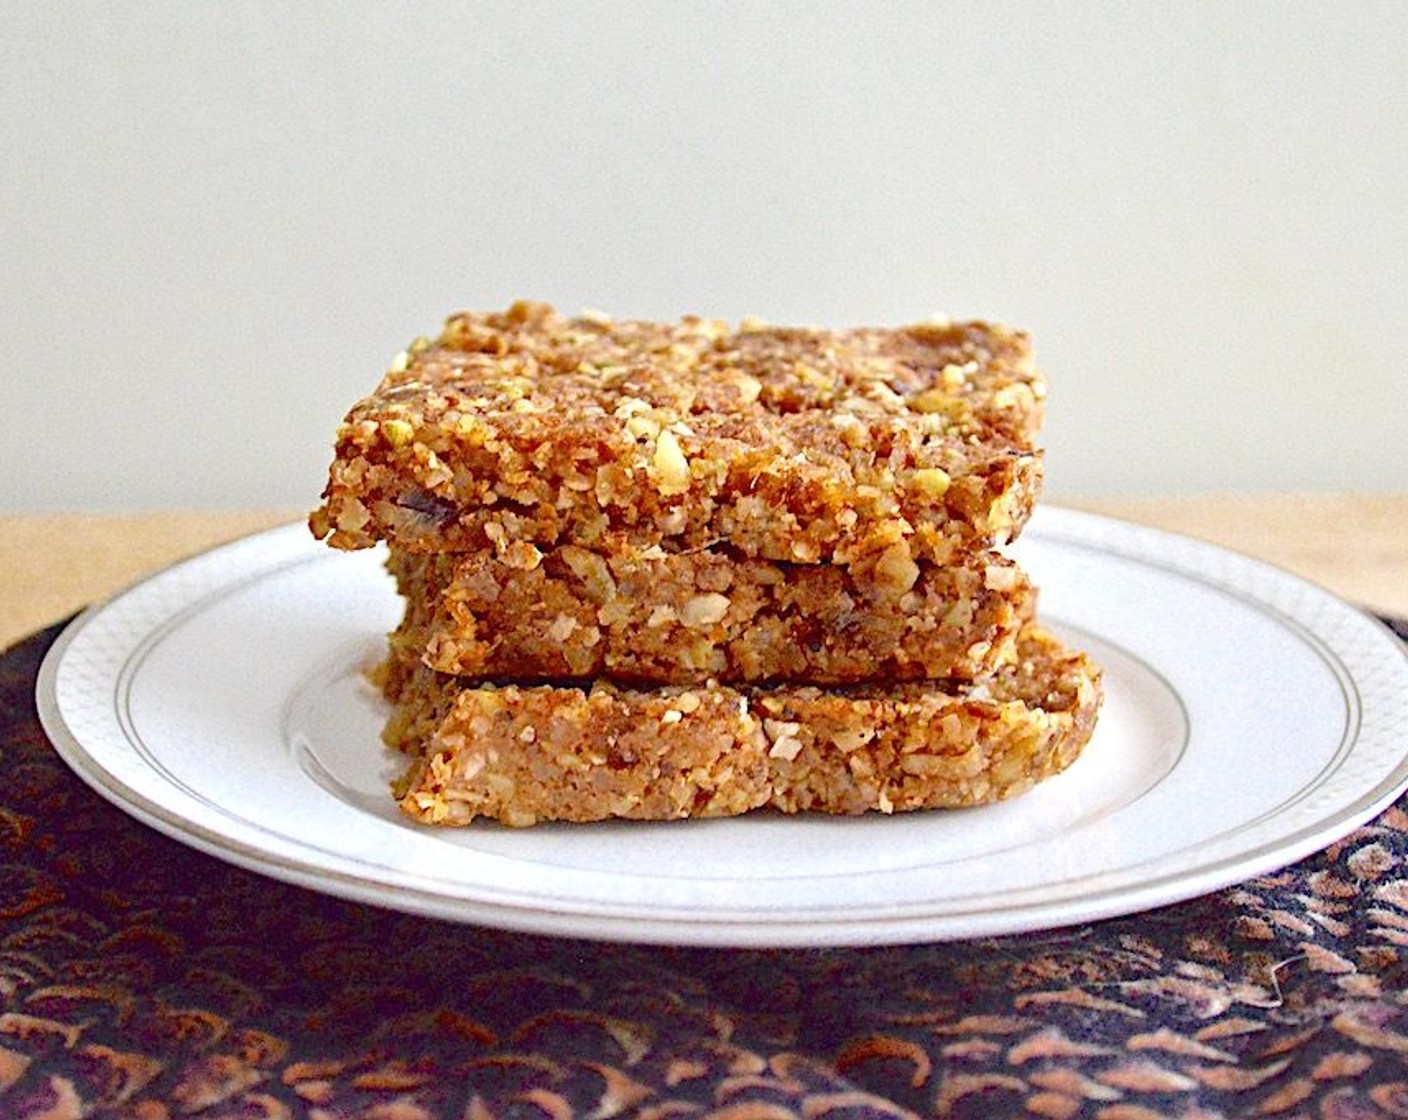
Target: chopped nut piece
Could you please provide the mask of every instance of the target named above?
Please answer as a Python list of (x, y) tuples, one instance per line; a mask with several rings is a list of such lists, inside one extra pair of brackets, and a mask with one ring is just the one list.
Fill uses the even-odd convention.
[(758, 400), (763, 388), (763, 383), (754, 377), (739, 373), (734, 382), (737, 388), (739, 402), (746, 405), (751, 404)]
[(915, 396), (910, 402), (910, 406), (914, 411), (927, 414), (944, 412), (951, 409), (953, 402), (951, 394), (938, 388), (925, 391)]
[(503, 562), (511, 568), (524, 571), (531, 571), (536, 569), (541, 562), (542, 554), (534, 545), (524, 541), (516, 541), (511, 543), (501, 552), (500, 557)]
[(1034, 390), (1030, 386), (1018, 384), (1006, 386), (994, 393), (993, 398), (994, 405), (999, 408), (1032, 408), (1034, 404)]
[(984, 586), (990, 591), (1005, 592), (1013, 590), (1023, 578), (1020, 570), (1009, 565), (1005, 566), (993, 564), (984, 570)]
[(795, 760), (802, 749), (802, 743), (798, 738), (784, 736), (774, 740), (768, 754), (771, 759), (790, 761)]
[(877, 584), (891, 599), (898, 599), (914, 586), (920, 574), (920, 569), (911, 557), (907, 545), (897, 543), (884, 551), (875, 565), (875, 576)]
[(605, 559), (600, 554), (584, 549), (570, 546), (561, 550), (562, 558), (570, 569), (581, 581), (592, 601), (598, 605), (603, 604), (616, 594), (616, 585)]
[(947, 492), (951, 484), (951, 477), (940, 468), (930, 467), (915, 471), (911, 477), (912, 484), (923, 493), (936, 498), (941, 497)]
[(677, 438), (672, 431), (666, 429), (659, 432), (656, 442), (653, 463), (661, 492), (667, 494), (680, 494), (688, 490), (690, 481), (689, 465)]
[(412, 424), (405, 419), (384, 419), (380, 424), (380, 430), (388, 442), (394, 447), (400, 447), (406, 445), (414, 438), (415, 430)]
[(773, 719), (764, 719), (764, 729), (770, 739), (774, 741), (779, 738), (794, 737), (800, 732), (801, 724), (794, 722), (789, 722)]
[(876, 733), (873, 728), (865, 727), (859, 727), (836, 731), (832, 736), (832, 741), (838, 749), (846, 754), (859, 749), (874, 738)]
[(687, 600), (680, 612), (680, 617), (684, 624), (693, 628), (699, 628), (711, 625), (723, 619), (730, 605), (729, 598), (721, 594), (713, 592), (694, 596)]
[(566, 641), (579, 626), (578, 620), (569, 615), (560, 613), (549, 628), (548, 633), (552, 640), (560, 643)]

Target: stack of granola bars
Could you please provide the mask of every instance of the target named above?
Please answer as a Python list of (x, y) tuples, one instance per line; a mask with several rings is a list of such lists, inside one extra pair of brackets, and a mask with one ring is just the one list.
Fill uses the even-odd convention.
[(1029, 518), (1041, 484), (1039, 434), (1044, 390), (1023, 334), (988, 324), (936, 322), (896, 329), (798, 330), (688, 318), (672, 324), (561, 316), (542, 304), (518, 303), (501, 313), (452, 315), (436, 340), (417, 340), (344, 420), (314, 533), (340, 549), (384, 544), (406, 608), (377, 679), (393, 709), (383, 737), (409, 760), (394, 793), (408, 814), (434, 824), (463, 824), (482, 816), (508, 823), (733, 815), (758, 808), (849, 813), (976, 805), (1011, 796), (1070, 765), (1090, 737), (1101, 698), (1099, 668), (1037, 625), (1034, 590), (1023, 571), (999, 552)]

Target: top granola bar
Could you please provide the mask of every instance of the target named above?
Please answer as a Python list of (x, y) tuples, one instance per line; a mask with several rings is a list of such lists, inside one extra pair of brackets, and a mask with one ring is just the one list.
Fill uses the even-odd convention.
[(561, 316), (546, 305), (520, 302), (503, 312), (454, 314), (435, 341), (419, 340), (397, 357), (374, 393), (354, 406), (340, 428), (323, 504), (309, 519), (314, 534), (339, 548), (362, 548), (383, 539), (409, 551), (465, 551), (526, 541), (611, 551), (659, 547), (676, 552), (720, 543), (769, 560), (843, 563), (885, 549), (941, 562), (1013, 538), (1029, 516), (1041, 483), (1041, 457), (1035, 444), (1045, 394), (1024, 333), (976, 321), (840, 330), (740, 326), (689, 317), (672, 324)]

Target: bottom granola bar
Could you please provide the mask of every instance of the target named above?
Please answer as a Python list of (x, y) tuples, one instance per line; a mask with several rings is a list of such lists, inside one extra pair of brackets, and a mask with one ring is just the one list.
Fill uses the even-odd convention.
[(733, 815), (764, 807), (789, 812), (853, 814), (981, 805), (1014, 796), (1071, 765), (1091, 736), (1101, 698), (1100, 671), (1087, 657), (1033, 627), (1022, 636), (1017, 662), (978, 684), (919, 682), (826, 689), (813, 686), (625, 688), (613, 685), (492, 685), (440, 675), (416, 663), (388, 663), (383, 684), (395, 707), (384, 738), (413, 759), (394, 791), (404, 812), (426, 823), (460, 826), (484, 816), (512, 826), (619, 818), (654, 820)]

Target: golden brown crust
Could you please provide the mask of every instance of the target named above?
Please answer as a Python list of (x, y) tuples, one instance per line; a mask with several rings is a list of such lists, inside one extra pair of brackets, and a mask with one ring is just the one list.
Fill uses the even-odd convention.
[(414, 818), (439, 825), (462, 825), (484, 816), (517, 827), (548, 820), (652, 819), (731, 815), (766, 806), (786, 812), (889, 812), (986, 804), (1018, 794), (1072, 764), (1090, 738), (1101, 696), (1100, 671), (1084, 656), (1035, 627), (1025, 632), (1018, 661), (979, 685), (930, 682), (823, 689), (808, 685), (667, 687), (636, 691), (598, 682), (588, 687), (478, 684), (433, 673), (421, 665), (389, 665), (386, 687), (398, 706), (386, 740), (412, 759), (396, 791), (403, 809)]
[(518, 304), (505, 313), (456, 315), (435, 342), (415, 346), (395, 363), (374, 393), (352, 409), (340, 430), (323, 506), (310, 518), (314, 533), (340, 548), (360, 548), (384, 539), (410, 551), (467, 551), (527, 540), (541, 547), (569, 543), (605, 551), (662, 546), (675, 552), (724, 543), (746, 555), (795, 562), (847, 562), (900, 543), (938, 562), (1013, 538), (1029, 515), (1041, 482), (1041, 457), (1033, 442), (1041, 421), (1044, 384), (1033, 368), (1026, 335), (984, 323), (928, 324), (892, 329), (819, 330), (740, 328), (693, 318), (669, 325), (562, 317), (542, 305)]
[(942, 567), (879, 553), (869, 566), (801, 565), (743, 559), (724, 552), (608, 554), (567, 546), (544, 553), (524, 545), (501, 559), (489, 553), (417, 554), (393, 550), (388, 564), (408, 605), (403, 623), (392, 636), (392, 645), (441, 673), (529, 681), (607, 677), (619, 682), (691, 684), (788, 680), (822, 684), (852, 683), (869, 679), (973, 679), (1013, 660), (1019, 628), (1034, 616), (1036, 592), (1016, 564), (994, 553), (983, 553), (964, 565)]

